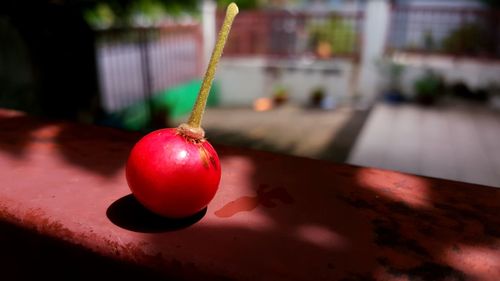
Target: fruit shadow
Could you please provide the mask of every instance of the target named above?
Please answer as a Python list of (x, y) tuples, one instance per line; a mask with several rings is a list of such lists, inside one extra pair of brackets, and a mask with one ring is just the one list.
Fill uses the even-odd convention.
[(199, 212), (189, 217), (177, 219), (164, 217), (156, 214), (148, 210), (141, 204), (137, 201), (133, 194), (129, 194), (118, 199), (111, 204), (106, 211), (106, 215), (111, 222), (120, 227), (132, 231), (146, 233), (158, 233), (178, 230), (186, 228), (194, 224), (203, 218), (207, 212), (207, 208), (205, 208)]

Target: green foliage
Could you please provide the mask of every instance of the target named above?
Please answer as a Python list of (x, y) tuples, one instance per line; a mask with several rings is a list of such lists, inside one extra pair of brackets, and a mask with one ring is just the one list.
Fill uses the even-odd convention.
[(36, 87), (30, 63), (28, 50), (23, 42), (22, 38), (13, 25), (6, 19), (0, 17), (0, 40), (1, 44), (0, 61), (0, 107), (16, 109), (26, 111), (30, 113), (39, 113), (40, 108), (36, 93)]
[(286, 87), (282, 85), (278, 85), (274, 87), (273, 96), (273, 97), (280, 98), (286, 98), (288, 95)]
[(115, 25), (119, 25), (128, 24), (139, 18), (144, 21), (153, 23), (167, 16), (177, 16), (184, 13), (194, 14), (197, 10), (199, 4), (197, 0), (103, 0), (101, 1), (96, 1), (92, 4), (87, 5), (88, 8), (84, 11), (85, 18), (90, 25), (96, 27), (107, 27)]
[(277, 85), (274, 90), (272, 96), (272, 97), (274, 104), (278, 106), (285, 103), (288, 99), (289, 95), (288, 94), (288, 90), (282, 85)]
[(98, 3), (93, 9), (89, 9), (84, 12), (84, 18), (90, 25), (95, 27), (104, 28), (112, 26), (116, 22), (116, 17), (115, 13), (107, 3)]
[(144, 21), (151, 23), (153, 23), (164, 18), (167, 14), (165, 6), (161, 2), (157, 0), (140, 0), (132, 3), (129, 8), (129, 18), (135, 19), (140, 17)]
[(495, 47), (494, 43), (488, 35), (484, 28), (477, 24), (472, 23), (468, 24), (465, 24), (459, 27), (450, 33), (443, 41), (443, 51), (450, 53), (465, 53), (469, 55), (475, 55), (480, 54), (484, 52), (491, 52)]
[(320, 106), (322, 101), (324, 100), (326, 95), (325, 93), (325, 89), (322, 87), (318, 87), (314, 89), (313, 90), (310, 94), (310, 97), (309, 97), (311, 105), (316, 106), (314, 107)]
[(417, 100), (423, 103), (429, 104), (434, 102), (439, 96), (441, 96), (444, 91), (444, 83), (442, 77), (430, 70), (429, 70), (415, 81), (414, 88), (415, 86), (416, 96)]
[(310, 42), (314, 49), (318, 43), (323, 42), (329, 43), (333, 54), (348, 54), (354, 51), (355, 45), (355, 33), (351, 25), (347, 23), (342, 22), (342, 20), (336, 18), (332, 18), (327, 20), (320, 23), (315, 23), (310, 25), (309, 30), (310, 38)]
[(311, 93), (311, 97), (316, 99), (320, 99), (324, 98), (325, 94), (325, 89), (322, 87), (318, 87), (314, 89)]
[(217, 4), (218, 8), (223, 9), (229, 5), (230, 3), (234, 2), (239, 6), (237, 7), (241, 10), (255, 9), (258, 8), (262, 5), (264, 1), (260, 0), (217, 0)]

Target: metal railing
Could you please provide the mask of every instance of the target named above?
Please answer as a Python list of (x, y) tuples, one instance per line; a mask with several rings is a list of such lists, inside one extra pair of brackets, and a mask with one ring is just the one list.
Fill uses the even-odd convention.
[(424, 54), (436, 54), (457, 57), (465, 57), (495, 59), (500, 58), (500, 11), (472, 8), (426, 7), (393, 6), (389, 36), (387, 44), (387, 52), (399, 51)]
[(199, 25), (173, 25), (168, 26), (149, 28), (117, 28), (97, 31), (96, 45), (98, 70), (102, 105), (107, 112), (115, 112), (140, 101), (147, 100), (155, 93), (189, 80), (198, 78), (201, 72), (202, 56), (202, 37)]
[[(234, 23), (225, 51), (225, 56), (255, 56), (287, 58), (311, 57), (317, 59), (327, 59), (335, 57), (359, 57), (361, 41), (363, 12), (324, 13), (320, 14), (300, 13), (294, 13), (283, 11), (245, 11), (240, 13)], [(224, 14), (218, 13), (217, 18), (217, 27), (221, 25)]]

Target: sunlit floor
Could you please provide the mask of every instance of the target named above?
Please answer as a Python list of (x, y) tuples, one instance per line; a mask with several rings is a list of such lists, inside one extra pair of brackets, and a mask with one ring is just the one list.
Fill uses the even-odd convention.
[(448, 101), (447, 105), (424, 107), (408, 104), (397, 106), (378, 104), (370, 111), (359, 111), (347, 106), (330, 111), (314, 110), (292, 105), (288, 105), (265, 112), (256, 112), (249, 108), (213, 108), (208, 110), (204, 119), (203, 125), (207, 132), (207, 136), (212, 142), (280, 153), (339, 162), (345, 162), (357, 165), (387, 169), (427, 176), (500, 187), (500, 113), (489, 110), (483, 105), (479, 105)]
[(347, 161), (353, 164), (401, 171), (415, 174), (479, 184), (500, 187), (500, 113), (491, 111), (480, 105), (459, 103), (427, 108), (410, 105), (393, 106), (379, 103), (372, 111)]
[(360, 111), (347, 106), (341, 107), (334, 110), (327, 110), (311, 109), (289, 104), (267, 111), (258, 113), (250, 108), (212, 108), (207, 110), (203, 122), (203, 126), (207, 132), (208, 139), (213, 142), (229, 145), (249, 148), (305, 157), (328, 160), (339, 162), (345, 162), (354, 143), (368, 115), (368, 111)]

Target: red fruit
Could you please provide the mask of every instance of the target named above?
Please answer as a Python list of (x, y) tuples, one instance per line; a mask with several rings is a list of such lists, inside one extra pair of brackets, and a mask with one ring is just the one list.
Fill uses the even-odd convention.
[(163, 129), (152, 132), (141, 139), (133, 148), (126, 165), (126, 176), (128, 184), (132, 192), (140, 203), (153, 212), (166, 217), (179, 218), (193, 215), (207, 206), (214, 196), (217, 190), (221, 175), (221, 170), (219, 160), (215, 150), (204, 138), (204, 132), (201, 126), (201, 122), (210, 89), (215, 73), (216, 66), (229, 33), (231, 25), (238, 11), (236, 4), (231, 3), (228, 8), (199, 93), (188, 122), (176, 128)]
[(218, 188), (221, 175), (221, 170), (218, 155), (209, 142), (204, 139), (197, 140), (179, 133), (179, 129), (169, 128), (155, 131), (145, 136), (133, 147), (126, 165), (126, 176), (128, 184), (132, 192), (140, 203), (153, 212), (166, 217), (177, 218), (193, 215), (206, 207), (213, 198)]

